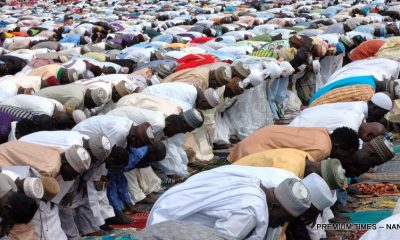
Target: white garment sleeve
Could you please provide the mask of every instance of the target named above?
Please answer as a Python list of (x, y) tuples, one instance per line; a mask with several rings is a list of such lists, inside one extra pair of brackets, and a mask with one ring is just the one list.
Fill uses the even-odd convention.
[(218, 219), (215, 223), (214, 229), (225, 234), (232, 236), (238, 239), (243, 239), (251, 233), (251, 231), (255, 229), (257, 221), (255, 217), (249, 212), (245, 210), (241, 211), (235, 212), (233, 214), (224, 218)]

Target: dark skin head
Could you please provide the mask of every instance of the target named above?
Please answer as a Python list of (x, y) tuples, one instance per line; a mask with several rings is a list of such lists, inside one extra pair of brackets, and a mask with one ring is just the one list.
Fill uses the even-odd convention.
[(141, 124), (137, 126), (132, 126), (130, 130), (128, 135), (127, 140), (128, 145), (132, 147), (137, 148), (145, 146), (147, 141), (147, 137), (140, 134), (143, 130), (143, 128), (147, 128), (148, 127), (144, 124)]
[(340, 161), (348, 159), (350, 157), (358, 150), (359, 146), (359, 139), (357, 133), (352, 129), (345, 127), (341, 127), (336, 129), (330, 134), (332, 144), (332, 148), (330, 156), (332, 158), (336, 158), (340, 160)]
[(286, 222), (290, 222), (293, 218), (281, 205), (278, 200), (275, 196), (274, 192), (274, 188), (268, 188), (268, 189), (261, 186), (266, 195), (268, 208), (269, 216), (269, 225), (267, 226), (274, 228), (281, 226), (283, 226)]
[(87, 90), (85, 93), (84, 100), (84, 106), (89, 109), (91, 109), (97, 107), (97, 106), (93, 100), (91, 96), (91, 90)]
[(25, 94), (30, 95), (34, 93), (34, 89), (32, 88), (26, 88), (20, 87), (18, 90), (17, 94)]
[(239, 81), (231, 81), (229, 84), (225, 85), (224, 96), (224, 97), (228, 98), (232, 98), (243, 93), (244, 91), (244, 89), (243, 88), (239, 86)]
[(59, 80), (61, 84), (66, 84), (71, 83), (71, 81), (68, 76), (68, 71), (65, 70), (61, 75), (60, 79)]
[(362, 142), (368, 142), (375, 138), (375, 137), (382, 136), (386, 133), (386, 129), (383, 124), (376, 122), (372, 122), (370, 123), (362, 123), (359, 129), (358, 133), (359, 137), (364, 141)]
[(72, 128), (75, 124), (75, 123), (72, 117), (72, 114), (66, 112), (60, 111), (55, 107), (55, 109), (52, 116), (51, 117), (53, 125), (54, 126), (58, 129)]
[(164, 159), (166, 155), (166, 149), (165, 145), (161, 142), (157, 142), (149, 146), (148, 151), (148, 152), (141, 161), (145, 161), (148, 163), (150, 163), (160, 161)]
[(65, 155), (65, 153), (62, 153), (61, 156), (61, 165), (60, 172), (62, 177), (64, 181), (71, 181), (75, 179), (79, 174), (79, 173), (75, 171), (67, 161)]
[(390, 111), (379, 107), (370, 101), (368, 101), (368, 113), (367, 122), (378, 122), (383, 118), (385, 114), (389, 112)]
[(111, 172), (121, 172), (128, 163), (129, 159), (129, 155), (127, 151), (123, 148), (114, 146), (110, 154), (105, 161), (105, 165), (107, 169)]
[(165, 126), (163, 130), (164, 135), (168, 137), (171, 137), (175, 135), (180, 133), (184, 133), (183, 128), (184, 122), (183, 118), (179, 115), (169, 115), (165, 120)]
[(205, 97), (204, 92), (199, 88), (197, 88), (197, 93), (196, 104), (196, 108), (203, 110), (211, 109), (214, 108), (210, 105)]
[(376, 164), (376, 160), (378, 157), (377, 153), (375, 152), (370, 144), (371, 143), (364, 143), (362, 149), (360, 149), (347, 160), (342, 162), (342, 166), (346, 171), (346, 176), (349, 177), (357, 177), (366, 172), (371, 168), (375, 166)]
[(113, 86), (112, 91), (112, 101), (115, 103), (119, 101), (122, 97), (117, 91), (115, 87), (116, 86)]

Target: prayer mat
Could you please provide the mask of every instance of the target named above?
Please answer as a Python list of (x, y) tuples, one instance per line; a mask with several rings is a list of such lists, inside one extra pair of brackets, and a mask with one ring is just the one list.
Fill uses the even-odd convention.
[(225, 158), (216, 158), (211, 160), (206, 164), (208, 165), (202, 166), (192, 166), (192, 169), (196, 170), (197, 174), (199, 172), (208, 170), (225, 165), (229, 165), (231, 163)]
[(400, 194), (400, 184), (398, 183), (359, 183), (354, 185), (357, 193), (357, 195), (365, 195), (363, 194), (370, 195), (375, 195), (379, 196), (386, 195)]
[(128, 216), (134, 221), (130, 224), (122, 225), (112, 225), (113, 228), (120, 229), (133, 228), (137, 229), (141, 229), (145, 228), (146, 224), (149, 214), (148, 212), (144, 213), (140, 213), (128, 214)]
[(399, 195), (395, 196), (384, 196), (376, 197), (364, 198), (358, 199), (349, 197), (348, 202), (348, 207), (353, 208), (355, 211), (360, 212), (368, 211), (381, 210), (390, 210), (394, 208), (395, 208)]
[(366, 224), (368, 223), (375, 224), (384, 219), (392, 215), (392, 210), (379, 210), (377, 211), (369, 211), (361, 212), (343, 213), (343, 214), (349, 217), (351, 217), (351, 223), (356, 224)]
[(124, 229), (115, 229), (113, 232), (113, 233), (107, 235), (99, 236), (81, 237), (82, 240), (136, 240), (138, 239), (134, 236), (138, 233), (137, 229), (133, 228), (126, 228)]

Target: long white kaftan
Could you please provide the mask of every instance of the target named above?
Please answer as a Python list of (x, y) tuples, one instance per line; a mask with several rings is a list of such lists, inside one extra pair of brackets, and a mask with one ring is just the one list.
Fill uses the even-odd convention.
[(192, 222), (211, 227), (221, 232), (237, 238), (242, 239), (247, 236), (251, 239), (263, 239), (267, 232), (268, 226), (268, 210), (265, 193), (260, 188), (261, 183), (266, 187), (274, 187), (288, 177), (294, 177), (294, 174), (280, 169), (242, 166), (232, 166), (225, 166), (196, 174), (183, 183), (170, 189), (159, 198), (151, 210), (147, 224), (150, 225), (169, 220), (179, 220)]
[(30, 143), (42, 145), (50, 147), (56, 147), (65, 150), (69, 148), (73, 145), (83, 146), (83, 138), (87, 138), (89, 137), (76, 131), (41, 131), (33, 133), (24, 136), (17, 140), (22, 141)]
[(108, 137), (112, 146), (127, 147), (127, 138), (130, 129), (133, 123), (134, 122), (128, 119), (129, 118), (107, 115), (101, 115), (99, 116), (94, 116), (87, 119), (77, 124), (72, 130), (77, 131), (90, 137), (94, 137), (98, 134), (102, 134)]

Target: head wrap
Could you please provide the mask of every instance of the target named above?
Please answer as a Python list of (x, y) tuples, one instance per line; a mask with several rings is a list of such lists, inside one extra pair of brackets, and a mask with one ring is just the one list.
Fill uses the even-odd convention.
[(202, 126), (203, 122), (204, 121), (202, 116), (198, 110), (192, 108), (192, 109), (186, 111), (182, 113), (183, 115), (184, 120), (193, 128), (198, 128)]
[(244, 66), (242, 62), (236, 62), (231, 66), (232, 72), (232, 77), (239, 77), (240, 79), (244, 79), (250, 74), (250, 70), (249, 70), (246, 68)]
[(84, 112), (83, 111), (78, 109), (79, 110), (75, 110), (72, 112), (72, 116), (75, 123), (78, 123), (86, 119), (87, 118)]
[(321, 211), (331, 206), (335, 203), (335, 199), (333, 195), (331, 190), (323, 178), (317, 174), (316, 173), (312, 173), (308, 175), (301, 181), (305, 186), (306, 186), (310, 193), (311, 201), (311, 202), (317, 209)]
[(111, 152), (111, 144), (109, 139), (105, 136), (101, 134), (97, 134), (96, 136), (90, 138), (88, 142), (90, 149), (91, 152), (95, 158), (94, 161), (99, 162), (104, 162), (104, 160), (108, 157)]
[(42, 198), (47, 201), (51, 201), (60, 191), (60, 187), (56, 179), (52, 177), (48, 177), (42, 176), (40, 178), (43, 186), (44, 192), (43, 196)]
[(106, 91), (102, 88), (96, 88), (98, 89), (91, 90), (91, 97), (96, 105), (99, 106), (105, 103), (106, 103), (108, 97)]
[(336, 53), (339, 54), (344, 53), (345, 51), (345, 47), (343, 43), (339, 42), (338, 42), (335, 47), (336, 49)]
[(43, 185), (40, 179), (35, 177), (28, 177), (24, 179), (23, 184), (23, 190), (25, 195), (34, 199), (40, 199), (42, 198), (44, 194), (44, 190)]
[(47, 86), (55, 86), (60, 85), (60, 83), (58, 79), (56, 77), (52, 76), (46, 79)]
[(393, 99), (397, 99), (400, 95), (400, 79), (396, 79), (398, 80), (388, 80), (386, 83), (386, 92), (388, 92), (392, 100)]
[(395, 157), (395, 154), (393, 149), (393, 145), (387, 140), (382, 136), (379, 136), (370, 141), (370, 143), (372, 147), (379, 157), (379, 161), (376, 163), (380, 164), (385, 162)]
[(379, 93), (376, 93), (372, 96), (371, 101), (373, 103), (377, 106), (381, 108), (389, 111), (392, 109), (393, 103), (389, 96), (386, 94), (382, 92), (377, 92)]
[(293, 178), (287, 178), (274, 189), (274, 193), (277, 199), (281, 205), (288, 213), (294, 217), (298, 217), (299, 216), (309, 209), (311, 205), (310, 196), (309, 192), (305, 185), (298, 180)]
[(344, 189), (346, 186), (346, 182), (345, 171), (342, 166), (340, 161), (337, 159), (329, 159), (321, 161), (321, 174), (323, 178), (328, 185), (332, 190), (339, 189)]
[(80, 174), (81, 174), (89, 169), (91, 163), (91, 159), (89, 154), (84, 148), (77, 145), (74, 145), (65, 151), (65, 155), (66, 159), (69, 164), (74, 170)]
[(204, 96), (210, 106), (214, 108), (215, 107), (220, 103), (220, 97), (215, 89), (209, 88), (204, 91)]
[(165, 78), (173, 72), (171, 70), (167, 65), (163, 64), (159, 64), (156, 71), (157, 72), (159, 77), (163, 79), (164, 78)]

